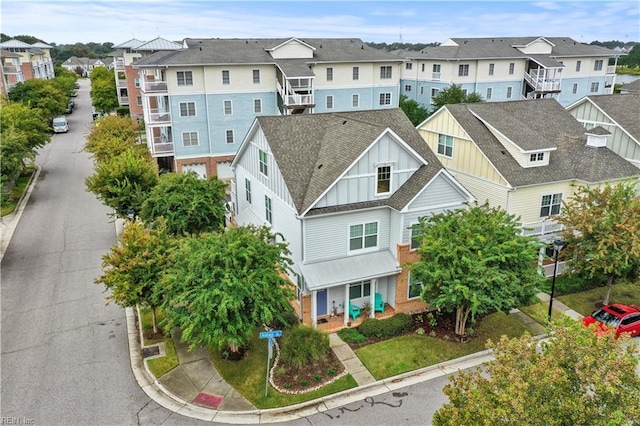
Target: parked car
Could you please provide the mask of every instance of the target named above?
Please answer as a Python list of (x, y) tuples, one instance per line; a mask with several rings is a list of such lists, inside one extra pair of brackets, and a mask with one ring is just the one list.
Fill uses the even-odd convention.
[(75, 105), (73, 100), (70, 99), (67, 105), (67, 107), (65, 113), (67, 114), (71, 114), (73, 111), (74, 105)]
[(583, 324), (586, 326), (596, 323), (598, 324), (595, 326), (596, 332), (603, 332), (612, 328), (616, 330), (616, 337), (623, 333), (629, 333), (632, 337), (636, 336), (640, 336), (640, 306), (620, 304), (609, 304), (595, 311), (590, 315), (583, 318)]
[(76, 89), (79, 89), (80, 87), (79, 83), (76, 82), (74, 85), (75, 90)]
[(74, 90), (70, 96), (73, 97), (77, 97), (78, 93), (77, 95), (77, 91)]
[(65, 133), (69, 131), (69, 126), (66, 117), (62, 116), (60, 116), (53, 119), (52, 125), (54, 133)]

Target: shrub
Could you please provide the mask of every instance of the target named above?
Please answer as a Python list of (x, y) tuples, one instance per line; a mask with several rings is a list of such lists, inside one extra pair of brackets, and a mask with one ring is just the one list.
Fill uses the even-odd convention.
[(129, 116), (130, 112), (129, 107), (119, 107), (115, 109), (118, 116)]
[(342, 328), (337, 334), (344, 342), (349, 343), (355, 344), (359, 343), (364, 342), (367, 338), (363, 335), (355, 328)]
[(317, 362), (326, 359), (330, 349), (329, 337), (326, 333), (319, 331), (307, 326), (300, 325), (286, 332), (283, 337), (283, 342), (281, 346), (280, 357), (284, 363), (294, 367), (299, 368), (307, 364)]
[(381, 322), (384, 320), (379, 320), (371, 318), (367, 318), (362, 322), (358, 328), (358, 331), (363, 335), (367, 337), (382, 337), (382, 327)]
[(297, 314), (292, 310), (288, 310), (282, 314), (283, 321), (279, 320), (280, 319), (275, 319), (271, 325), (271, 327), (277, 330), (288, 330), (300, 324), (300, 320)]
[(374, 337), (383, 338), (396, 336), (404, 334), (411, 330), (413, 323), (412, 317), (409, 314), (399, 313), (390, 318), (380, 320), (368, 318), (364, 320), (358, 329), (360, 333), (367, 337)]

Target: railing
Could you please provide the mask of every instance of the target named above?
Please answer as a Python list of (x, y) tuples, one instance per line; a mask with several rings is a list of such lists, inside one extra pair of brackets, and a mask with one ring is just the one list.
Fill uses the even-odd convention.
[(616, 72), (616, 66), (607, 66), (606, 70), (606, 74), (615, 74)]
[(147, 124), (162, 124), (171, 123), (171, 116), (170, 112), (155, 109), (151, 109), (149, 113)]
[(167, 92), (168, 88), (167, 89), (167, 84), (165, 81), (161, 81), (157, 80), (158, 81), (145, 81), (141, 82), (141, 88), (143, 92)]
[(605, 87), (604, 90), (604, 94), (613, 94), (613, 92), (614, 88), (612, 87)]
[(432, 80), (440, 80), (441, 78), (441, 73), (439, 72), (432, 72)]
[(173, 142), (169, 140), (166, 137), (163, 136), (159, 137), (154, 137), (152, 147), (152, 154), (165, 154), (174, 152), (174, 147)]
[(5, 74), (16, 74), (19, 72), (17, 67), (13, 66), (5, 66), (7, 65), (3, 66), (3, 70)]
[(126, 79), (118, 79), (117, 82), (117, 87), (127, 87), (127, 83)]
[(129, 97), (127, 96), (120, 96), (118, 97), (119, 101), (119, 104), (122, 105), (129, 105)]
[(119, 71), (125, 70), (125, 66), (124, 59), (116, 59), (114, 67), (115, 70), (121, 70)]
[(545, 70), (540, 70), (544, 72), (537, 73), (538, 70), (532, 70), (532, 74), (526, 73), (524, 74), (525, 81), (533, 87), (535, 91), (542, 92), (560, 92), (560, 82), (556, 80), (548, 79), (546, 76)]
[(522, 224), (522, 234), (526, 236), (539, 236), (543, 235), (552, 234), (559, 231), (563, 229), (562, 225), (552, 220), (545, 220), (541, 221)]
[(279, 81), (276, 81), (278, 91), (283, 99), (284, 104), (286, 107), (290, 107), (310, 105), (314, 105), (314, 94), (306, 94), (286, 93)]

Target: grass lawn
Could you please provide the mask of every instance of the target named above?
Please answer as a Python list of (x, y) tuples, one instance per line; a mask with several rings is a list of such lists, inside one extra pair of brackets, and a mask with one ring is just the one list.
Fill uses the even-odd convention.
[(281, 394), (269, 386), (268, 395), (265, 398), (265, 388), (267, 353), (267, 340), (259, 338), (258, 331), (256, 333), (248, 344), (249, 349), (241, 361), (229, 361), (221, 358), (219, 350), (209, 349), (211, 359), (218, 371), (231, 386), (257, 407), (262, 409), (286, 406), (310, 400), (356, 387), (357, 384), (350, 374), (316, 391), (298, 395)]
[(484, 350), (488, 339), (496, 341), (503, 335), (514, 337), (523, 335), (527, 329), (522, 323), (506, 314), (498, 312), (485, 317), (474, 328), (476, 335), (471, 341), (464, 343), (443, 340), (424, 335), (406, 335), (362, 347), (356, 350), (357, 355), (363, 363), (377, 380), (382, 379)]
[(13, 187), (10, 194), (7, 199), (3, 198), (1, 207), (0, 208), (0, 216), (4, 216), (13, 213), (22, 194), (25, 190), (33, 172), (35, 171), (35, 166), (27, 166), (22, 174), (18, 179), (17, 185)]
[[(540, 302), (535, 304), (519, 308), (521, 311), (529, 316), (539, 323), (543, 325), (547, 324), (549, 302)], [(564, 315), (563, 313), (553, 308), (552, 315), (552, 322), (563, 320)]]
[[(152, 330), (153, 326), (152, 317), (152, 312), (150, 308), (144, 308), (140, 309), (141, 319), (144, 338), (144, 342), (145, 346), (152, 345), (161, 342), (165, 340), (164, 338), (160, 338), (152, 339), (147, 337), (145, 332)], [(160, 309), (156, 309), (156, 321), (158, 325), (164, 317), (164, 313)]]
[[(588, 315), (594, 311), (603, 302), (606, 290), (606, 286), (593, 289), (578, 293), (564, 295), (557, 298), (561, 302), (583, 315)], [(623, 282), (613, 285), (610, 297), (610, 303), (640, 304), (640, 278), (635, 283)]]
[[(144, 345), (147, 346), (162, 342), (164, 342), (166, 355), (163, 357), (147, 360), (149, 368), (156, 378), (159, 378), (179, 365), (179, 362), (173, 341), (170, 337), (164, 338), (148, 339), (145, 335), (144, 340)], [(144, 335), (146, 330), (152, 330), (152, 312), (150, 308), (145, 308), (140, 310), (141, 322)], [(157, 310), (157, 323), (163, 318), (163, 314), (161, 310)]]

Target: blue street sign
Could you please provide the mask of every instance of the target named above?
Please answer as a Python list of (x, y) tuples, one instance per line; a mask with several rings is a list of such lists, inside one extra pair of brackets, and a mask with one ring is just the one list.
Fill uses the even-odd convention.
[(273, 330), (275, 331), (261, 332), (259, 337), (263, 339), (265, 338), (269, 338), (269, 339), (282, 336), (282, 331), (280, 330)]

